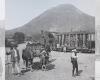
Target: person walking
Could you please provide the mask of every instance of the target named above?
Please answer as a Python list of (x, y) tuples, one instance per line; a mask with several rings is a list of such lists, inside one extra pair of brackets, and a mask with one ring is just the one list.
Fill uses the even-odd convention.
[(11, 47), (10, 51), (11, 57), (12, 69), (12, 74), (18, 74), (20, 77), (21, 72), (20, 67), (20, 63), (19, 65), (20, 61), (20, 57), (19, 52), (17, 48), (17, 46), (12, 46), (14, 47)]
[(74, 71), (75, 73), (75, 68), (76, 70), (76, 74), (78, 77), (78, 64), (77, 60), (78, 58), (77, 51), (78, 50), (74, 49), (73, 48), (71, 57), (72, 69), (73, 67), (72, 72), (72, 76), (75, 76)]

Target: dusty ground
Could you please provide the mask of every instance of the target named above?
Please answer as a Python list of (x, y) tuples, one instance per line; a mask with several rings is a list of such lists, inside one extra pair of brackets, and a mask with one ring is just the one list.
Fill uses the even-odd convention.
[[(94, 66), (95, 68), (94, 63), (95, 65), (94, 60), (95, 62), (94, 54), (85, 54), (81, 53), (77, 54), (79, 55), (78, 64), (79, 62), (79, 70), (80, 76), (72, 77), (72, 65), (70, 61), (70, 53), (58, 52), (56, 52), (52, 51), (51, 54), (51, 59), (50, 57), (51, 62), (48, 66), (47, 69), (49, 70), (45, 71), (41, 71), (41, 69), (39, 69), (39, 58), (35, 58), (34, 61), (34, 71), (32, 72), (30, 71), (24, 72), (24, 75), (21, 75), (19, 78), (17, 75), (15, 76), (11, 74), (11, 64), (6, 64), (6, 79), (4, 80), (94, 80), (94, 71), (95, 73), (94, 68), (95, 70)], [(22, 60), (21, 62), (21, 68), (25, 67), (22, 64)], [(20, 45), (20, 49), (24, 47), (21, 47), (24, 45)], [(7, 61), (9, 60), (5, 61), (8, 63)]]

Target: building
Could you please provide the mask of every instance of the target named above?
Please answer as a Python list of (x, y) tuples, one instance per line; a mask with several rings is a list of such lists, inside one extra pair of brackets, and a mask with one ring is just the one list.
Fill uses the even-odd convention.
[(57, 32), (52, 32), (44, 31), (44, 35), (42, 31), (42, 33), (44, 36), (45, 44), (48, 40), (47, 35), (47, 33), (51, 33), (54, 37), (55, 38), (53, 44), (52, 43), (53, 47), (53, 48), (57, 48), (57, 45), (58, 43), (60, 48), (64, 46), (66, 46), (66, 47), (71, 49), (75, 48), (80, 49), (93, 49), (94, 51), (95, 47), (95, 32), (90, 31), (92, 32), (86, 31), (75, 31), (63, 33)]
[(95, 47), (95, 32), (91, 32), (81, 31), (77, 31), (75, 32), (61, 33), (55, 36), (57, 36), (57, 41), (59, 45), (60, 43), (60, 46), (64, 46), (63, 45), (68, 47), (75, 48), (83, 48), (94, 49)]

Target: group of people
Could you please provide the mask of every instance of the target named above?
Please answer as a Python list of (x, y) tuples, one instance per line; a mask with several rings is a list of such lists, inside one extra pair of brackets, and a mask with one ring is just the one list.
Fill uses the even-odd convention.
[[(20, 57), (19, 50), (18, 51), (17, 46), (13, 46), (9, 49), (11, 50), (7, 53), (7, 55), (11, 55), (11, 59), (12, 69), (12, 74), (16, 75), (14, 74), (16, 74), (20, 76), (22, 74), (20, 66), (20, 61), (21, 55)], [(34, 49), (33, 51), (32, 48), (31, 49), (29, 45), (26, 45), (26, 47), (23, 51), (22, 49), (22, 57), (24, 64), (25, 62), (26, 69), (30, 66), (28, 66), (30, 62), (31, 65), (31, 71), (32, 69), (34, 55), (35, 51), (34, 53)], [(44, 46), (41, 47), (39, 56), (41, 65), (41, 69), (44, 69), (42, 70), (46, 69), (46, 65), (49, 60), (49, 54), (51, 50), (50, 51), (50, 47), (48, 44), (45, 48)]]
[(23, 51), (22, 55), (22, 59), (26, 62), (26, 68), (28, 68), (28, 62), (30, 62), (32, 72), (33, 70), (32, 65), (33, 67), (33, 61), (34, 57), (39, 57), (40, 59), (41, 68), (44, 69), (45, 68), (46, 70), (46, 65), (49, 60), (49, 54), (51, 50), (50, 51), (50, 46), (48, 45), (45, 46), (47, 47), (42, 46), (42, 47), (37, 49), (33, 49), (33, 47), (29, 45), (27, 46), (26, 47)]
[[(14, 74), (18, 74), (20, 76), (22, 73), (20, 67), (20, 56), (19, 52), (17, 48), (17, 46), (13, 46), (12, 48), (11, 46), (10, 52), (6, 54), (9, 55), (10, 53), (11, 57), (12, 69), (12, 73)], [(40, 53), (40, 57), (39, 55), (40, 59), (41, 67), (43, 70), (46, 69), (46, 65), (49, 60), (49, 53), (51, 52), (50, 48), (51, 47), (47, 45), (46, 47), (42, 47)], [(72, 69), (72, 76), (75, 76), (75, 68), (76, 70), (76, 75), (80, 75), (78, 73), (78, 64), (77, 60), (78, 58), (77, 51), (78, 50), (74, 49), (73, 48), (71, 57)], [(26, 67), (28, 67), (28, 59), (26, 62)], [(27, 46), (25, 50), (29, 49), (27, 48)], [(30, 56), (33, 60), (32, 56), (33, 55)], [(31, 59), (31, 64), (33, 62)], [(27, 53), (29, 54), (28, 51)], [(22, 55), (22, 57), (23, 57), (23, 56)]]

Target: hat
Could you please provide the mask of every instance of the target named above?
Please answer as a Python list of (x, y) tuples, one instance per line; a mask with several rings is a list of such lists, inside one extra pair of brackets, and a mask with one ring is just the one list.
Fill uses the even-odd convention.
[(72, 52), (77, 52), (77, 50), (75, 49), (73, 49)]

